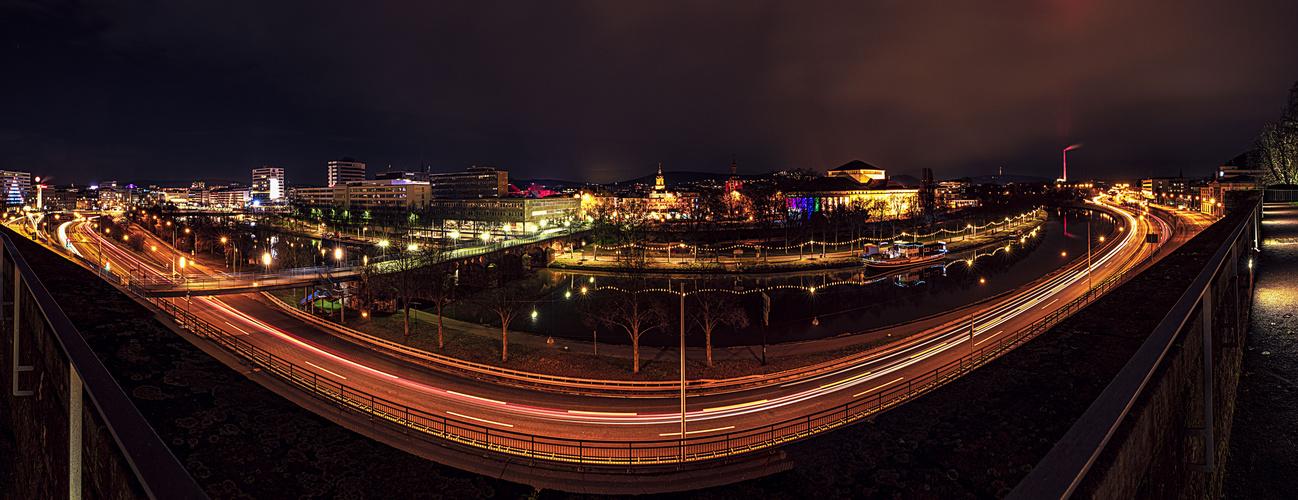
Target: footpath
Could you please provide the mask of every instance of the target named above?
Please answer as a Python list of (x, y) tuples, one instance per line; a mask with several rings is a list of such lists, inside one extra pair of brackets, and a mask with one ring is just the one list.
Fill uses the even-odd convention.
[(1237, 399), (1223, 489), (1224, 497), (1257, 500), (1290, 498), (1298, 488), (1298, 429), (1298, 319), (1295, 315), (1298, 311), (1298, 206), (1282, 204), (1265, 204), (1261, 233), (1260, 255), (1255, 265), (1259, 268)]

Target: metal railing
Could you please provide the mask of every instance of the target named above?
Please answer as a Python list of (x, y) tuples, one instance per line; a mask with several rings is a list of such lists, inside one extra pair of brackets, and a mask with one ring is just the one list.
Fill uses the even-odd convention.
[[(248, 360), (314, 396), (381, 425), (436, 443), (450, 442), (479, 449), (554, 463), (602, 466), (636, 466), (700, 461), (732, 456), (769, 448), (847, 425), (930, 391), (980, 366), (1039, 335), (1098, 297), (1129, 279), (1139, 264), (1121, 274), (1110, 277), (1050, 314), (1007, 336), (979, 348), (971, 348), (970, 353), (890, 388), (851, 402), (766, 426), (697, 438), (630, 441), (586, 440), (537, 435), (495, 428), (428, 412), (348, 386), (268, 352), (189, 313), (181, 306), (169, 300), (141, 295), (197, 334)], [(139, 293), (138, 287), (126, 287)]]
[(1155, 375), (1188, 324), (1201, 314), (1203, 329), (1204, 412), (1205, 462), (1197, 470), (1211, 471), (1214, 466), (1213, 410), (1212, 355), (1213, 333), (1213, 284), (1225, 273), (1238, 273), (1241, 243), (1247, 252), (1257, 248), (1257, 229), (1260, 223), (1262, 204), (1260, 200), (1235, 227), (1183, 294), (1119, 373), (1066, 433), (1009, 495), (1012, 499), (1068, 498), (1076, 491), (1139, 399), (1153, 381)]
[[(55, 342), (34, 342), (38, 345), (58, 345), (59, 353), (45, 353), (47, 362), (54, 355), (67, 363), (67, 394), (54, 395), (67, 400), (69, 448), (68, 480), (70, 497), (80, 498), (82, 491), (83, 458), (82, 435), (83, 394), (89, 397), (93, 407), (112, 436), (118, 450), (144, 492), (151, 498), (207, 498), (202, 490), (161, 439), (74, 326), (7, 235), (0, 235), (4, 243), (0, 250), (0, 286), (6, 290), (13, 307), (13, 329), (11, 374), (13, 398), (32, 397), (34, 392), (21, 388), (42, 383), (34, 381), (35, 367), (21, 364), (23, 334), (35, 337), (42, 331), (51, 334)], [(61, 374), (39, 373), (40, 379), (63, 378)]]

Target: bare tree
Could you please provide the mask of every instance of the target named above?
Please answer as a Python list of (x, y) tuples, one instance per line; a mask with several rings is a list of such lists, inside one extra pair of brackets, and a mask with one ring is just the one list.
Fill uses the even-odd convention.
[(593, 299), (582, 304), (580, 312), (587, 325), (600, 325), (625, 331), (632, 341), (633, 353), (633, 372), (638, 373), (640, 365), (639, 360), (639, 342), (644, 333), (668, 326), (666, 309), (661, 302), (652, 299), (641, 281), (627, 290), (607, 289), (598, 291)]
[(427, 296), (434, 304), (437, 310), (438, 322), (438, 349), (444, 348), (443, 325), (443, 308), (452, 301), (454, 297), (455, 287), (454, 276), (443, 269), (432, 271), (427, 290)]
[(1268, 171), (1271, 183), (1280, 184), (1298, 184), (1298, 83), (1294, 83), (1290, 90), (1287, 106), (1283, 109), (1280, 118), (1275, 122), (1266, 125), (1254, 145), (1259, 161)]
[(704, 331), (707, 362), (709, 368), (713, 365), (711, 336), (716, 327), (724, 324), (736, 329), (748, 327), (748, 317), (735, 295), (722, 291), (707, 291), (694, 294), (693, 307), (689, 312), (690, 319)]
[(508, 360), (507, 353), (509, 327), (531, 300), (524, 290), (525, 285), (516, 283), (509, 283), (500, 278), (500, 284), (479, 294), (475, 302), (475, 308), (481, 312), (486, 311), (495, 314), (501, 322), (502, 334), (502, 362)]

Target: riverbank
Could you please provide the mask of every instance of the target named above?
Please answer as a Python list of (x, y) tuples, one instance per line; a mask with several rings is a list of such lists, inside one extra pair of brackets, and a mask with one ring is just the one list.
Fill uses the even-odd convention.
[[(806, 255), (796, 255), (716, 257), (712, 262), (686, 261), (690, 257), (682, 256), (674, 260), (655, 257), (641, 265), (631, 265), (624, 261), (589, 259), (579, 255), (557, 256), (548, 268), (573, 271), (591, 271), (629, 274), (634, 273), (657, 274), (761, 274), (840, 269), (858, 267), (862, 264), (859, 249), (846, 250), (821, 253), (809, 251)], [(1035, 216), (1027, 218), (1023, 221), (994, 231), (947, 242), (948, 253), (956, 253), (1000, 246), (1018, 237), (1014, 234), (1028, 232), (1043, 224), (1048, 216), (1040, 210)]]

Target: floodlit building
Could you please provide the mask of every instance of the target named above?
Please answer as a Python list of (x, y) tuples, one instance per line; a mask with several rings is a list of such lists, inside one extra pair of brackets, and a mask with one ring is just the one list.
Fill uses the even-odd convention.
[(335, 206), (352, 210), (387, 209), (405, 211), (419, 210), (427, 206), (430, 195), (430, 187), (428, 183), (396, 179), (385, 179), (383, 180), (372, 180), (354, 181), (333, 187), (332, 201)]
[(271, 202), (277, 202), (282, 201), (285, 197), (285, 177), (283, 168), (273, 167), (263, 167), (252, 170), (252, 192), (251, 196), (256, 199)]
[(581, 198), (557, 196), (546, 198), (453, 199), (432, 199), (428, 205), (428, 211), (444, 222), (446, 227), (475, 233), (485, 227), (493, 227), (505, 233), (528, 233), (555, 227), (560, 227), (576, 219), (581, 205)]
[(366, 165), (348, 157), (343, 157), (338, 160), (328, 162), (328, 166), (327, 185), (331, 187), (348, 182), (365, 180), (366, 172)]
[(212, 189), (208, 194), (209, 206), (220, 208), (243, 209), (251, 200), (251, 189), (246, 187), (233, 187), (229, 187)]
[(907, 188), (887, 179), (886, 172), (859, 160), (854, 160), (830, 171), (828, 176), (810, 179), (786, 193), (787, 206), (795, 213), (807, 214), (820, 211), (829, 212), (859, 202), (872, 211), (872, 218), (902, 218), (917, 214), (919, 188)]

